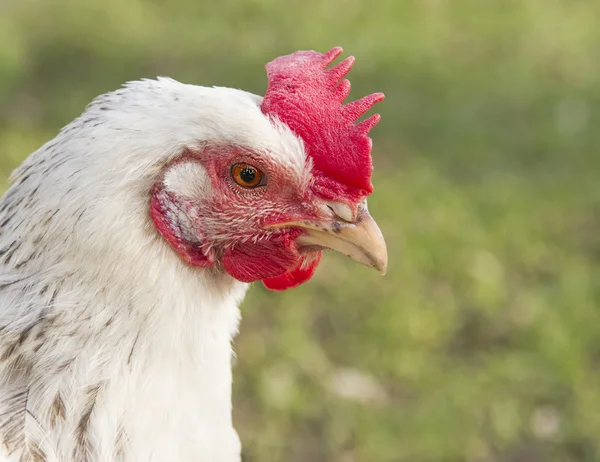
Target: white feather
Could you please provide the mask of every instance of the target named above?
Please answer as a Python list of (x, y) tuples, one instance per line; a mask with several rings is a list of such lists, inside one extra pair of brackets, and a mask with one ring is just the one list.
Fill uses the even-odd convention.
[[(307, 161), (301, 141), (285, 126), (262, 115), (259, 105), (262, 98), (239, 90), (196, 87), (164, 78), (128, 83), (124, 88), (96, 99), (80, 117), (64, 128), (58, 136), (27, 158), (13, 176), (15, 182), (0, 203), (0, 414), (23, 420), (23, 433), (0, 461), (18, 460), (21, 452), (38, 447), (48, 462), (113, 461), (211, 461), (240, 461), (240, 443), (231, 423), (231, 340), (237, 331), (240, 303), (248, 287), (223, 273), (186, 266), (155, 230), (148, 213), (149, 191), (162, 167), (186, 148), (197, 149), (209, 143), (244, 146), (271, 156), (301, 176), (307, 176)], [(11, 400), (20, 390), (26, 391), (26, 409), (11, 408)], [(201, 173), (187, 170), (180, 172), (183, 178), (198, 173), (195, 181), (206, 180)], [(8, 430), (0, 417), (0, 438), (8, 438)], [(171, 187), (178, 187), (180, 176), (167, 179)], [(199, 195), (209, 185), (198, 184)]]

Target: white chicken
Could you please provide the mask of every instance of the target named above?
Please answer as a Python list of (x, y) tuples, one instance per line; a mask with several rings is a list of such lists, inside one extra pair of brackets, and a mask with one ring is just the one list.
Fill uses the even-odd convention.
[(366, 198), (372, 191), (371, 141), (367, 133), (379, 120), (378, 114), (356, 124), (357, 119), (384, 96), (378, 93), (342, 106), (351, 86), (343, 79), (353, 64), (352, 57), (331, 68), (327, 67), (343, 50), (337, 47), (324, 54), (308, 50), (277, 58), (267, 65), (269, 84), (264, 98), (238, 90), (187, 85), (165, 78), (127, 83), (123, 88), (95, 99), (81, 116), (63, 128), (57, 136), (28, 157), (13, 175), (14, 182), (0, 202), (0, 439), (3, 443), (0, 461), (41, 462), (138, 462), (157, 461), (231, 462), (240, 460), (240, 443), (231, 418), (231, 345), (240, 317), (238, 307), (250, 282), (262, 280), (269, 289), (284, 290), (308, 281), (316, 269), (323, 249), (335, 249), (384, 273), (388, 259), (382, 234), (367, 211)]

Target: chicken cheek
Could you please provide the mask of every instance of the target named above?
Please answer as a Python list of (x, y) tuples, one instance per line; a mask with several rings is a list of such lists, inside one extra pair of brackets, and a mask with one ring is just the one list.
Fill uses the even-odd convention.
[(255, 243), (247, 243), (239, 245), (225, 251), (221, 258), (221, 262), (225, 270), (234, 278), (242, 282), (252, 282), (269, 278), (274, 278), (283, 274), (298, 265), (300, 258), (292, 239), (284, 239)]
[(275, 291), (282, 291), (287, 289), (294, 288), (309, 280), (313, 275), (322, 257), (322, 252), (316, 252), (309, 255), (303, 255), (299, 264), (281, 275), (276, 277), (263, 279), (263, 283), (267, 289)]

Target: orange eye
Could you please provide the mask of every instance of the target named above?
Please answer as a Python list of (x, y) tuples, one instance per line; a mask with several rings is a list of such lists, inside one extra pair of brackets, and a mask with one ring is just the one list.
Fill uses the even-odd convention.
[(232, 165), (231, 172), (232, 177), (237, 184), (245, 188), (254, 188), (263, 184), (263, 175), (262, 171), (251, 165), (243, 163)]

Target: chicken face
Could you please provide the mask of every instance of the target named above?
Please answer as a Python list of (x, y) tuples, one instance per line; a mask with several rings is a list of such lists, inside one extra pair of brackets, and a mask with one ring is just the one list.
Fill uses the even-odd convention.
[(242, 282), (262, 280), (269, 289), (279, 290), (295, 287), (311, 278), (325, 248), (336, 250), (384, 273), (388, 262), (385, 243), (378, 227), (368, 213), (366, 199), (371, 192), (371, 141), (367, 136), (368, 130), (380, 120), (375, 115), (359, 124), (353, 122), (384, 95), (376, 94), (345, 106), (341, 104), (349, 92), (349, 82), (339, 80), (351, 69), (352, 57), (329, 70), (324, 69), (342, 50), (335, 49), (324, 55), (314, 52), (300, 52), (278, 59), (267, 65), (269, 88), (261, 104), (263, 115), (275, 126), (289, 132), (298, 144), (275, 150), (225, 144), (209, 144), (197, 150), (188, 150), (165, 167), (152, 192), (151, 215), (158, 230), (189, 265), (220, 268)]

